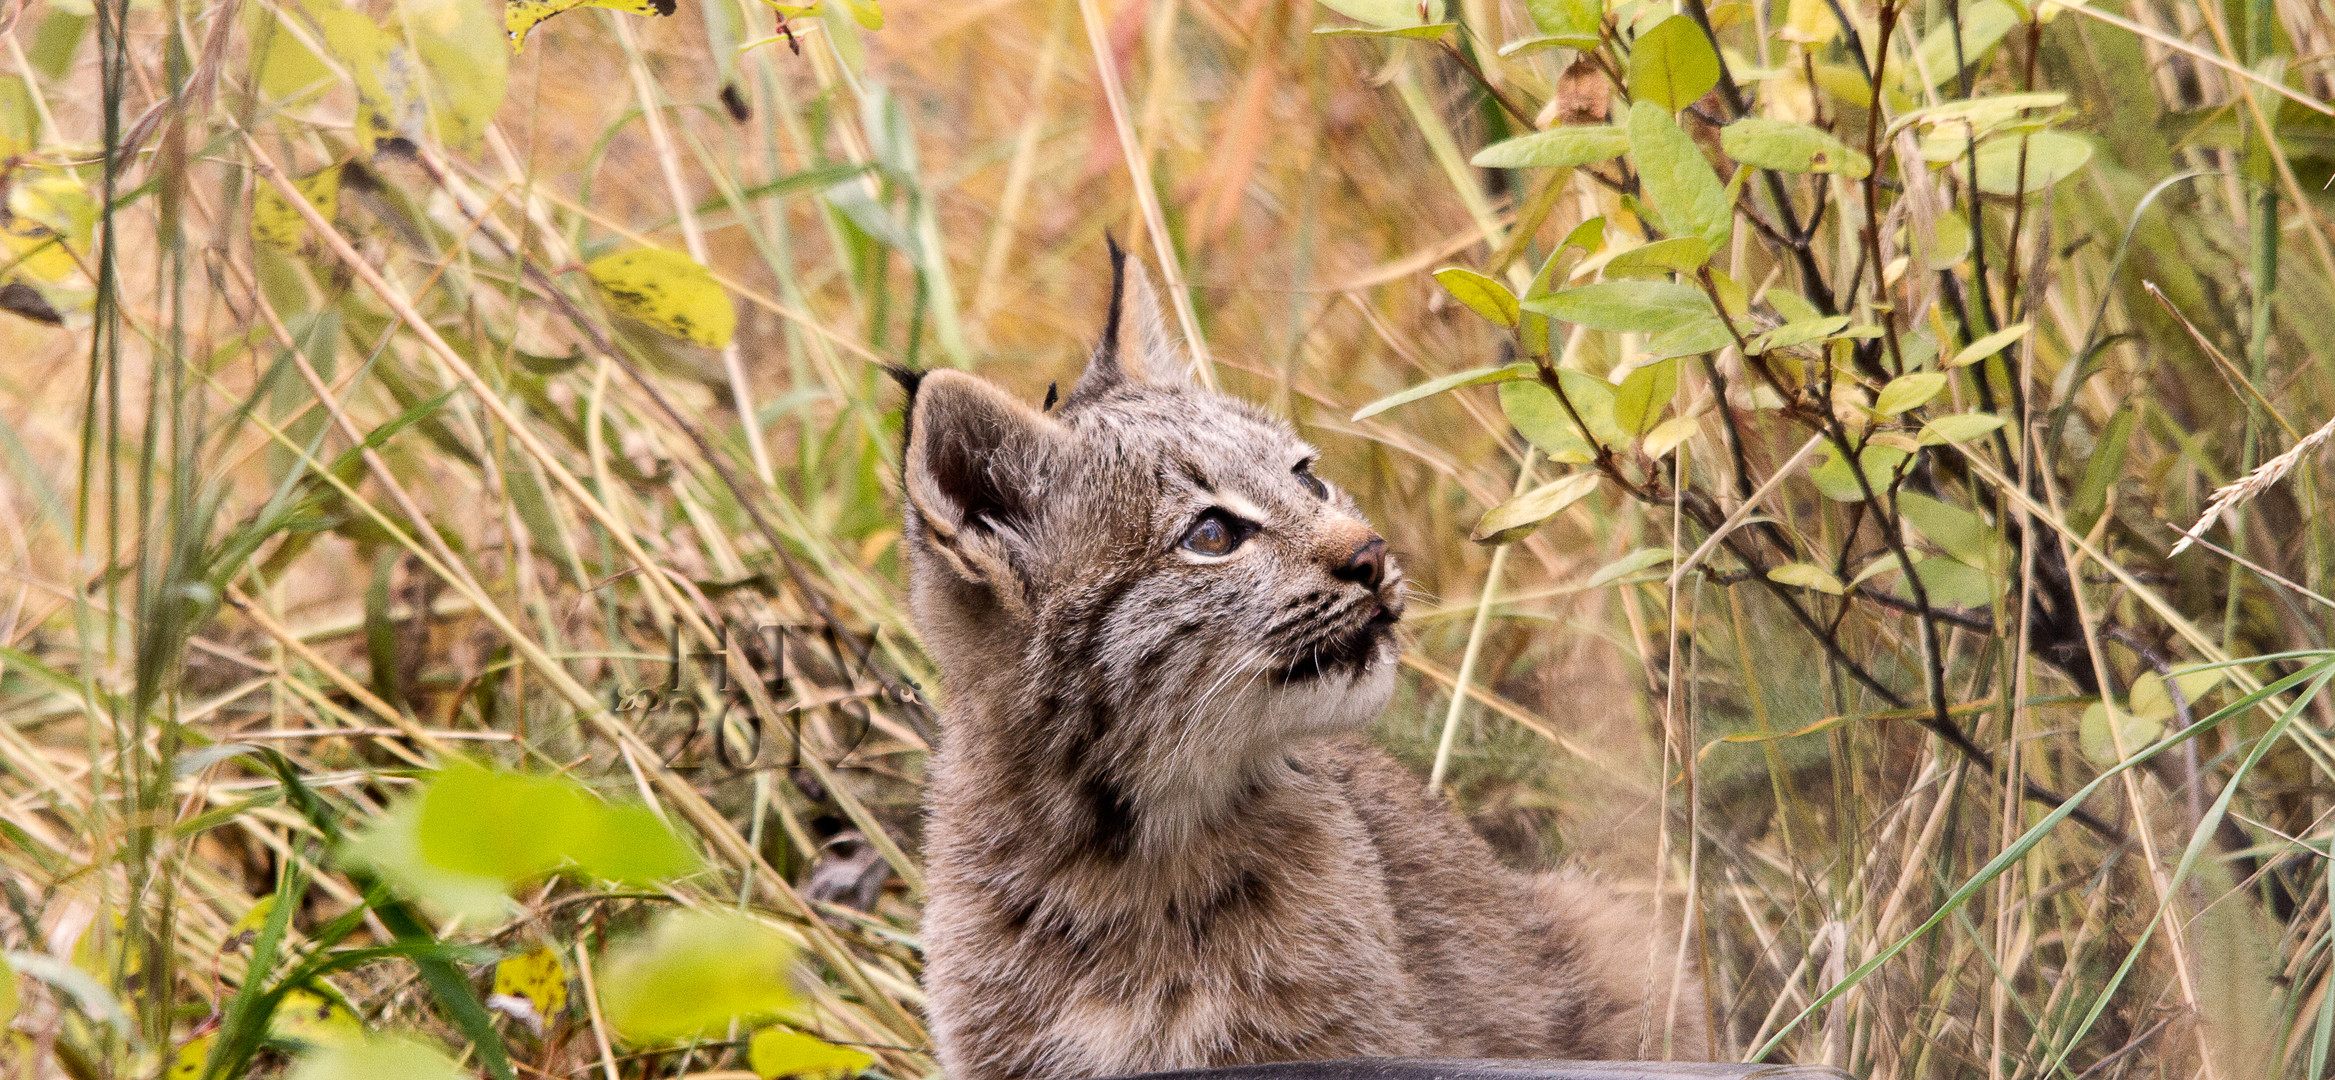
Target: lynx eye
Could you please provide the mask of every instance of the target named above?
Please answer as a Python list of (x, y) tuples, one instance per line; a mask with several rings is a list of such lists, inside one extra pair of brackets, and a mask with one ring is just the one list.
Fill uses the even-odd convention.
[(1293, 474), (1302, 485), (1318, 499), (1326, 500), (1330, 497), (1326, 484), (1311, 473), (1311, 460), (1298, 463), (1293, 470)]
[(1191, 525), (1181, 541), (1182, 547), (1197, 554), (1214, 557), (1228, 555), (1239, 548), (1253, 529), (1220, 510), (1210, 509)]

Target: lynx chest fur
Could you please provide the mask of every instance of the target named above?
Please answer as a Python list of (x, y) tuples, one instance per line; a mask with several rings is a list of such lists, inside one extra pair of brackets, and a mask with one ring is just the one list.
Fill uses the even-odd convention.
[(905, 478), (913, 614), (942, 674), (947, 703), (928, 796), (927, 986), (932, 1030), (952, 1080), (1052, 1080), (1214, 1064), (1381, 1055), (1604, 1058), (1703, 1054), (1702, 1006), (1644, 915), (1580, 879), (1510, 872), (1420, 781), (1353, 737), (1387, 702), (1398, 661), (1402, 574), (1351, 498), (1312, 474), (1313, 451), (1276, 418), (1185, 382), (1188, 365), (1139, 282), (1130, 343), (1121, 346), (1118, 261), (1105, 340), (1066, 401), (1033, 408), (962, 372), (902, 375), (910, 390)]

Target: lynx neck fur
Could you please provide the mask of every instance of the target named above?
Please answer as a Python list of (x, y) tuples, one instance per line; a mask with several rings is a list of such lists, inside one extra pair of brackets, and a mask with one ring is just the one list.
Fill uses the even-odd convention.
[(905, 481), (913, 614), (946, 689), (942, 747), (932, 763), (928, 804), (927, 990), (932, 1031), (950, 1080), (1065, 1080), (1180, 1067), (1363, 1056), (1701, 1059), (1707, 1052), (1701, 994), (1646, 912), (1578, 877), (1509, 871), (1438, 795), (1356, 735), (1386, 704), (1395, 676), (1404, 577), (1352, 498), (1312, 472), (1315, 452), (1276, 417), (1187, 382), (1190, 360), (1164, 329), (1138, 264), (1130, 342), (1120, 343), (1123, 262), (1114, 251), (1113, 296), (1105, 338), (1067, 400), (1034, 408), (963, 372), (900, 373), (909, 393)]

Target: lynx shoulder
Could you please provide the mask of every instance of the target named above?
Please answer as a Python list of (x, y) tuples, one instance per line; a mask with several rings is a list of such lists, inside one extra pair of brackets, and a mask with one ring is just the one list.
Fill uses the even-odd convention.
[(1354, 736), (1388, 701), (1398, 661), (1404, 575), (1352, 498), (1312, 472), (1316, 453), (1275, 417), (1187, 382), (1189, 360), (1164, 329), (1138, 267), (1131, 326), (1120, 326), (1124, 264), (1116, 255), (1108, 328), (1085, 373), (1058, 408), (1032, 407), (963, 372), (910, 373), (905, 485), (913, 615), (945, 683), (946, 705), (928, 793), (927, 987), (932, 1031), (951, 1080), (1051, 1080), (1220, 1064), (1362, 1056), (1697, 1058), (1706, 1053), (1702, 1003), (1691, 979), (1674, 989), (1672, 959), (1647, 915), (1578, 878), (1514, 873), (1415, 777)]

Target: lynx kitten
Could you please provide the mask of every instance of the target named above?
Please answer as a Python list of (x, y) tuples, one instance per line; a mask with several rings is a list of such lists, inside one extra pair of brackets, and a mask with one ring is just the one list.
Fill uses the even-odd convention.
[(931, 1027), (950, 1080), (1049, 1080), (1223, 1064), (1365, 1056), (1625, 1058), (1704, 1056), (1703, 1006), (1691, 983), (1672, 992), (1672, 961), (1646, 914), (1579, 878), (1511, 872), (1421, 780), (1355, 737), (1389, 699), (1398, 660), (1402, 573), (1350, 497), (1313, 473), (1314, 452), (1277, 418), (1186, 382), (1189, 360), (1166, 332), (1138, 268), (1132, 348), (1119, 345), (1124, 263), (1116, 251), (1107, 335), (1061, 407), (1033, 408), (960, 371), (910, 374), (905, 479), (913, 613), (947, 690), (942, 747), (932, 763), (928, 808), (929, 899), (924, 926)]

